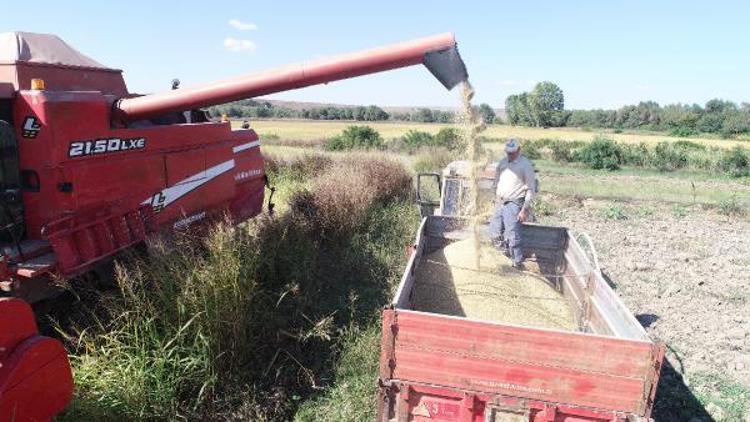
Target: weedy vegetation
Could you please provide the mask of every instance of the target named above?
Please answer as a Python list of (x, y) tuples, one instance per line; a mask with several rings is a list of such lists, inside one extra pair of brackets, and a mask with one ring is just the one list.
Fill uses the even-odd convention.
[(201, 234), (187, 233), (151, 242), (144, 257), (133, 256), (117, 267), (118, 293), (107, 292), (79, 309), (90, 318), (86, 326), (60, 326), (68, 338), (77, 389), (73, 404), (59, 420), (139, 420), (192, 419), (278, 420), (324, 420), (359, 419), (370, 414), (376, 387), (371, 370), (376, 363), (380, 307), (387, 302), (404, 260), (404, 248), (410, 241), (419, 219), (412, 201), (411, 174), (399, 163), (370, 154), (346, 154), (334, 157), (314, 153), (292, 160), (268, 159), (268, 171), (283, 190), (289, 190), (287, 211), (274, 218), (260, 217), (236, 227), (223, 221)]

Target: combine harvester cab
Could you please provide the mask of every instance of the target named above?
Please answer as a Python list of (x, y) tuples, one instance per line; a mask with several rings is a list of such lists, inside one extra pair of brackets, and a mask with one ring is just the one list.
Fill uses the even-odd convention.
[[(226, 217), (240, 223), (261, 213), (267, 181), (258, 135), (251, 129), (232, 129), (230, 122), (214, 122), (203, 107), (420, 64), (424, 64), (448, 90), (468, 77), (452, 34), (444, 34), (198, 86), (147, 95), (129, 93), (120, 69), (111, 69), (84, 55), (53, 35), (16, 32), (0, 34), (0, 214), (0, 296), (20, 297), (33, 303), (58, 292), (48, 283), (53, 276), (66, 279), (85, 274), (125, 249), (143, 242), (150, 233), (186, 228), (198, 222)], [(60, 344), (38, 336), (19, 301), (0, 302), (0, 420), (43, 420), (51, 418), (71, 396), (70, 372)], [(45, 382), (56, 385), (48, 391), (55, 396), (38, 393)]]
[[(475, 422), (518, 421), (649, 421), (664, 355), (664, 345), (651, 341), (643, 328), (615, 293), (574, 236), (566, 228), (532, 224), (524, 224), (523, 248), (533, 276), (555, 289), (555, 299), (563, 302), (572, 311), (573, 323), (566, 329), (530, 324), (510, 324), (501, 312), (490, 317), (466, 316), (460, 311), (439, 312), (422, 308), (417, 298), (427, 290), (438, 288), (420, 267), (435, 264), (431, 259), (451, 244), (471, 237), (466, 218), (460, 217), (461, 172), (449, 171), (445, 174), (422, 177), (442, 177), (441, 191), (455, 196), (431, 201), (437, 208), (427, 211), (417, 233), (415, 244), (392, 304), (383, 311), (378, 410), (378, 421), (470, 421)], [(485, 298), (498, 309), (511, 309), (508, 295), (499, 294)], [(490, 166), (482, 176), (486, 180), (479, 185), (485, 187), (493, 172)], [(515, 297), (522, 305), (535, 303), (532, 297)], [(467, 294), (480, 294), (478, 289)]]

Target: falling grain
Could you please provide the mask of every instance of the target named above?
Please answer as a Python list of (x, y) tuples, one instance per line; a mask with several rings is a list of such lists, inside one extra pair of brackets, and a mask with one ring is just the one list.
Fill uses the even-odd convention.
[(470, 223), (472, 243), (475, 251), (473, 267), (477, 270), (480, 266), (480, 254), (478, 252), (480, 248), (479, 231), (479, 199), (478, 170), (481, 147), (478, 134), (485, 129), (485, 125), (472, 105), (471, 101), (474, 95), (474, 89), (467, 79), (462, 85), (462, 112), (460, 118), (462, 125), (462, 136), (467, 149), (470, 164), (469, 179), (469, 209), (471, 210)]

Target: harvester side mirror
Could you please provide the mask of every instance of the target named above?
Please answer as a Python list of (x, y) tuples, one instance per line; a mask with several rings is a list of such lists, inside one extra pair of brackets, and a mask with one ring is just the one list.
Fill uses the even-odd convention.
[(180, 81), (178, 78), (174, 78), (171, 83), (171, 89), (174, 90), (178, 89), (180, 85)]

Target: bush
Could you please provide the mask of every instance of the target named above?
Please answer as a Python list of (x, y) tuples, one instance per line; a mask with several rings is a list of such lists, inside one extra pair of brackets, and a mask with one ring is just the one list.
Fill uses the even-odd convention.
[(596, 138), (595, 140), (587, 144), (580, 150), (579, 155), (580, 161), (594, 169), (618, 170), (623, 160), (623, 154), (619, 145), (610, 139), (602, 138)]
[(542, 157), (541, 147), (541, 143), (537, 141), (532, 140), (522, 141), (522, 152), (527, 158), (532, 159), (541, 159)]
[(356, 149), (374, 149), (383, 147), (383, 140), (379, 133), (374, 129), (368, 126), (349, 126), (339, 135), (329, 140), (326, 144), (326, 149), (332, 151), (336, 151)]
[(412, 177), (401, 164), (393, 160), (358, 154), (354, 154), (343, 158), (334, 164), (330, 169), (311, 181), (310, 188), (296, 193), (290, 201), (292, 212), (307, 223), (307, 227), (320, 236), (331, 239), (350, 234), (361, 225), (374, 203), (398, 199), (404, 199), (408, 197), (412, 187)]
[(625, 165), (644, 167), (650, 164), (652, 160), (650, 151), (649, 150), (645, 143), (640, 143), (636, 145), (630, 144), (621, 144), (620, 146), (622, 154), (622, 164)]
[(409, 130), (401, 137), (402, 145), (408, 150), (406, 151), (412, 152), (420, 148), (433, 145), (434, 139), (433, 135), (426, 132), (413, 130)]
[(456, 151), (463, 150), (465, 147), (462, 142), (460, 133), (459, 133), (458, 129), (451, 127), (447, 127), (441, 129), (434, 137), (433, 141), (433, 145), (439, 147), (443, 147), (451, 151)]
[(678, 140), (672, 144), (674, 147), (686, 150), (700, 151), (704, 151), (707, 149), (705, 145), (693, 141), (685, 140)]
[(555, 140), (548, 145), (551, 151), (553, 160), (560, 162), (569, 162), (573, 161), (573, 145), (566, 141)]
[(688, 162), (686, 166), (687, 168), (711, 171), (722, 171), (718, 168), (721, 155), (721, 151), (715, 151), (697, 152), (688, 153)]
[(724, 152), (719, 162), (719, 167), (723, 172), (732, 177), (744, 177), (750, 175), (750, 158), (746, 150), (740, 146), (736, 146), (728, 151)]
[(677, 147), (670, 143), (666, 142), (660, 142), (655, 146), (652, 165), (661, 171), (673, 171), (685, 167), (688, 163), (688, 155), (685, 149)]
[(698, 134), (698, 131), (693, 128), (689, 127), (678, 127), (671, 130), (670, 133), (671, 136), (680, 137), (685, 137), (694, 136)]

